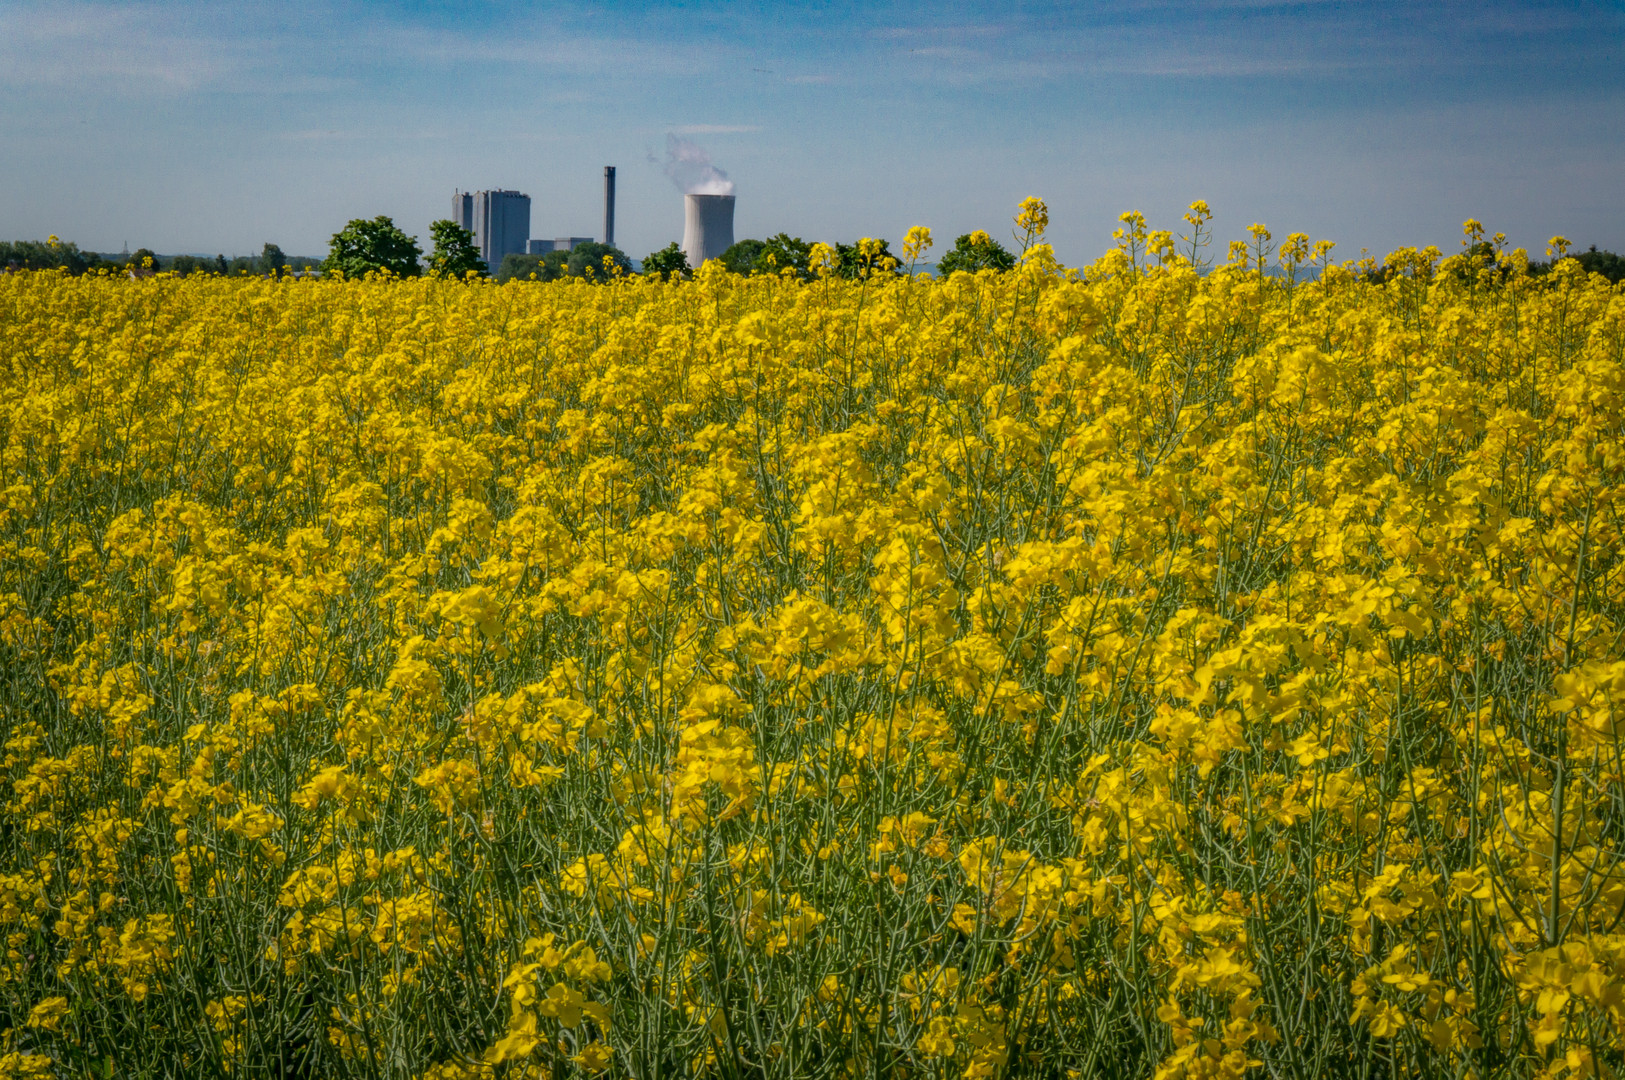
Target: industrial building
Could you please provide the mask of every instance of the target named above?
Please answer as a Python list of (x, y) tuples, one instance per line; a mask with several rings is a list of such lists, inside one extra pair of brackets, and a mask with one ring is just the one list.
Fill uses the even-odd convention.
[[(495, 272), (505, 254), (544, 254), (556, 251), (569, 251), (580, 245), (592, 242), (592, 237), (559, 237), (551, 240), (530, 238), (530, 197), (518, 191), (501, 189), (454, 193), (451, 220), (470, 233), (481, 258)], [(615, 166), (604, 166), (604, 242), (613, 245), (615, 209)], [(726, 231), (731, 237), (731, 197)]]
[(528, 254), (545, 254), (556, 251), (571, 251), (576, 247), (593, 241), (592, 237), (561, 237), (550, 240), (532, 239), (528, 242)]
[(503, 256), (510, 253), (526, 254), (530, 230), (530, 197), (514, 190), (495, 189), (468, 193), (458, 191), (454, 194), (452, 220), (471, 233), (482, 260), (493, 269), (501, 262)]

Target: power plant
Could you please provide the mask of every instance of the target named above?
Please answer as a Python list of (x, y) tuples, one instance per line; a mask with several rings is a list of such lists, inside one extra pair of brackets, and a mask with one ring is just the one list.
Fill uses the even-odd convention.
[[(495, 189), (454, 193), (452, 220), (472, 234), (481, 259), (494, 271), (507, 253), (539, 254), (571, 250), (592, 241), (591, 237), (570, 236), (548, 239), (530, 238), (530, 196), (515, 190)], [(733, 184), (706, 159), (694, 164), (700, 173), (684, 186), (684, 229), (681, 247), (690, 268), (697, 271), (707, 260), (719, 257), (734, 244), (735, 197), (732, 193)], [(604, 166), (603, 211), (603, 243), (615, 245), (616, 166)], [(674, 181), (689, 179), (668, 170)]]
[[(478, 192), (456, 191), (453, 196), (451, 220), (472, 234), (481, 259), (494, 272), (506, 254), (541, 254), (556, 251), (569, 251), (582, 244), (593, 242), (591, 237), (570, 236), (548, 239), (531, 239), (530, 196), (516, 190), (492, 189)], [(615, 188), (615, 166), (605, 166), (604, 211), (604, 242), (613, 245)]]
[(685, 223), (682, 248), (690, 268), (697, 271), (706, 260), (718, 257), (734, 244), (734, 223), (735, 195), (686, 194), (684, 198), (685, 208)]

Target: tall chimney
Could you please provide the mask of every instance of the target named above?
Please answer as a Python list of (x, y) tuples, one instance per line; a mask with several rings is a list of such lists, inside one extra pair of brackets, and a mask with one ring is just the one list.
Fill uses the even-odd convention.
[(696, 272), (706, 260), (718, 257), (734, 243), (733, 221), (736, 196), (689, 194), (685, 196), (685, 223), (683, 249), (690, 268)]
[(614, 246), (615, 185), (616, 181), (616, 167), (612, 165), (605, 165), (604, 173), (604, 244)]

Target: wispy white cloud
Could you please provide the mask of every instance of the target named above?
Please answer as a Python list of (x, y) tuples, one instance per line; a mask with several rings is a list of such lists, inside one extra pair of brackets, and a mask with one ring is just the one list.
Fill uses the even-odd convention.
[(425, 27), (381, 19), (373, 29), (383, 54), (395, 62), (407, 61), (447, 65), (466, 63), (533, 66), (537, 71), (610, 76), (629, 71), (655, 75), (699, 75), (713, 70), (718, 62), (718, 49), (687, 42), (660, 41), (635, 35), (596, 35), (579, 33), (559, 22), (538, 21), (505, 27), (501, 32), (466, 31), (455, 27)]
[(961, 61), (985, 61), (989, 57), (985, 51), (953, 45), (938, 45), (936, 46), (923, 46), (907, 49), (908, 55), (924, 59), (939, 59)]
[(426, 141), (447, 139), (452, 137), (452, 133), (444, 130), (422, 130), (410, 131), (379, 129), (355, 130), (333, 129), (302, 129), (280, 132), (275, 136), (278, 140), (299, 143), (383, 142)]
[(243, 43), (213, 35), (164, 8), (68, 3), (33, 7), (22, 5), (0, 8), (0, 82), (16, 87), (108, 87), (110, 91), (136, 94), (153, 91), (184, 92), (198, 89), (241, 67)]
[(691, 124), (673, 127), (669, 129), (673, 134), (682, 136), (693, 135), (719, 135), (756, 133), (762, 130), (760, 126), (752, 125)]
[(901, 65), (896, 73), (911, 80), (959, 85), (1008, 85), (1106, 75), (1185, 79), (1280, 78), (1375, 75), (1406, 68), (1413, 82), (1482, 65), (1503, 63), (1511, 49), (1531, 63), (1538, 54), (1557, 58), (1593, 46), (1573, 39), (1590, 26), (1601, 34), (1625, 32), (1625, 11), (1586, 0), (1557, 8), (1511, 0), (1449, 0), (1427, 5), (1344, 2), (1340, 0), (1129, 0), (1109, 6), (1074, 9), (1066, 15), (1029, 9), (998, 23), (884, 26), (869, 32), (879, 51)]
[(944, 41), (963, 41), (995, 37), (1009, 32), (1012, 25), (1004, 23), (979, 23), (968, 24), (888, 26), (876, 28), (871, 35), (883, 39), (906, 41), (926, 39)]
[(1614, 5), (1611, 19), (1598, 19), (1599, 13), (1577, 10), (1573, 7), (1530, 7), (1487, 4), (1475, 13), (1470, 30), (1478, 34), (1519, 36), (1553, 34), (1588, 29), (1606, 36), (1610, 30), (1615, 34), (1625, 28), (1625, 8)]
[(1251, 56), (1225, 52), (1204, 53), (1190, 52), (1105, 59), (1091, 66), (1095, 72), (1123, 75), (1180, 78), (1258, 78), (1340, 74), (1358, 68), (1393, 67), (1397, 61), (1366, 61), (1354, 62), (1299, 55)]
[(235, 0), (214, 4), (116, 4), (70, 0), (0, 2), (0, 85), (74, 88), (77, 92), (128, 95), (157, 91), (173, 94), (212, 90), (241, 93), (330, 91), (353, 85), (389, 68), (445, 69), (474, 64), (534, 69), (540, 75), (569, 75), (605, 79), (631, 72), (641, 76), (704, 75), (721, 62), (718, 47), (637, 33), (586, 34), (559, 20), (537, 15), (510, 21), (497, 29), (469, 28), (456, 21), (431, 26), (383, 8), (338, 9), (308, 8), (264, 8)]

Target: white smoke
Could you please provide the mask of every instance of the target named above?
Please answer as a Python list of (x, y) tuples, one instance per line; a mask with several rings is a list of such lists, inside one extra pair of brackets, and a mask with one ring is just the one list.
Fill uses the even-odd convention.
[(725, 172), (713, 165), (707, 152), (697, 144), (668, 133), (664, 171), (683, 194), (734, 195), (735, 186)]

